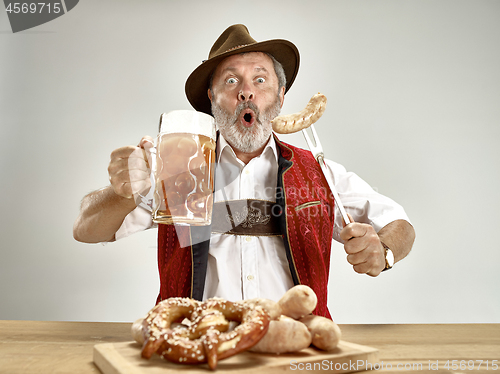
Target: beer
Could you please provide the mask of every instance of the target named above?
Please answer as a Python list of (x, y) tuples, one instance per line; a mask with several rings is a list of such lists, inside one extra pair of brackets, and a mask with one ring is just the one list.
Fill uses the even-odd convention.
[(213, 178), (211, 170), (215, 162), (215, 141), (208, 136), (188, 133), (164, 133), (159, 136), (157, 147), (155, 184), (153, 221), (157, 223), (172, 224), (207, 225), (211, 223), (212, 207)]

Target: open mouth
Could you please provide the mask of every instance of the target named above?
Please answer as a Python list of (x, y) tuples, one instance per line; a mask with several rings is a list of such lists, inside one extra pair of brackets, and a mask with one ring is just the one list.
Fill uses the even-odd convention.
[(245, 126), (247, 127), (251, 127), (254, 124), (255, 120), (255, 116), (252, 110), (248, 109), (242, 111), (240, 118), (241, 123)]

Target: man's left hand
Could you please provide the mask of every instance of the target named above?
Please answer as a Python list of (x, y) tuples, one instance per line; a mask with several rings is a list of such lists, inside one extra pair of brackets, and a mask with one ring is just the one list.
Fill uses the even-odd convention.
[(344, 227), (340, 234), (340, 238), (344, 241), (344, 248), (347, 255), (347, 260), (353, 267), (354, 271), (361, 274), (365, 273), (371, 276), (378, 276), (385, 267), (385, 250), (381, 242), (379, 237), (372, 226), (368, 224), (353, 222)]

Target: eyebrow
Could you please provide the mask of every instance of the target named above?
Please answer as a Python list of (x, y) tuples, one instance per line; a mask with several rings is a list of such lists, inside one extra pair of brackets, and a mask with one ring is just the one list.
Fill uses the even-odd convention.
[(263, 67), (257, 67), (253, 70), (258, 71), (263, 71), (267, 73), (268, 73), (267, 69)]
[[(234, 72), (237, 70), (235, 67), (229, 66), (223, 70), (222, 69), (221, 74), (227, 72), (227, 71)], [(258, 72), (262, 71), (266, 73), (268, 73), (268, 70), (266, 68), (262, 67), (257, 67), (253, 70), (257, 72)]]

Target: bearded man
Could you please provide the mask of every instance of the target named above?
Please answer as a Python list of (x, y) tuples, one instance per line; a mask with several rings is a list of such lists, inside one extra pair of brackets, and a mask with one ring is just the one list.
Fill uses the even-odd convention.
[[(321, 169), (310, 152), (281, 142), (272, 132), (271, 120), (279, 114), (287, 92), (295, 79), (299, 64), (299, 52), (291, 42), (281, 39), (255, 42), (244, 25), (232, 25), (219, 37), (210, 51), (209, 58), (193, 71), (186, 83), (186, 94), (194, 109), (213, 115), (219, 132), (216, 151), (217, 169), (215, 175), (214, 208), (211, 226), (179, 229), (172, 225), (158, 225), (158, 255), (160, 282), (158, 301), (171, 297), (191, 297), (199, 300), (217, 296), (233, 301), (261, 297), (277, 301), (292, 285), (307, 284), (319, 296), (315, 314), (330, 317), (327, 305), (327, 291), (331, 241), (335, 239), (343, 243), (348, 261), (356, 272), (376, 276), (409, 254), (414, 240), (414, 231), (402, 207), (392, 200), (373, 191), (369, 185), (337, 163), (326, 161), (343, 203), (354, 222), (344, 226), (341, 217), (335, 214), (335, 203)], [(137, 205), (133, 197), (135, 193), (150, 189), (150, 171), (141, 149), (147, 150), (152, 138), (144, 136), (138, 147), (130, 146), (119, 148), (112, 153), (109, 166), (110, 186), (91, 193), (83, 199), (80, 214), (74, 225), (74, 239), (86, 242), (112, 241), (153, 226), (150, 213)], [(226, 205), (239, 201), (247, 212), (254, 206), (269, 213), (258, 231), (241, 226), (221, 230)], [(179, 236), (188, 229), (187, 236), (204, 240), (192, 240), (189, 246), (181, 246)]]

